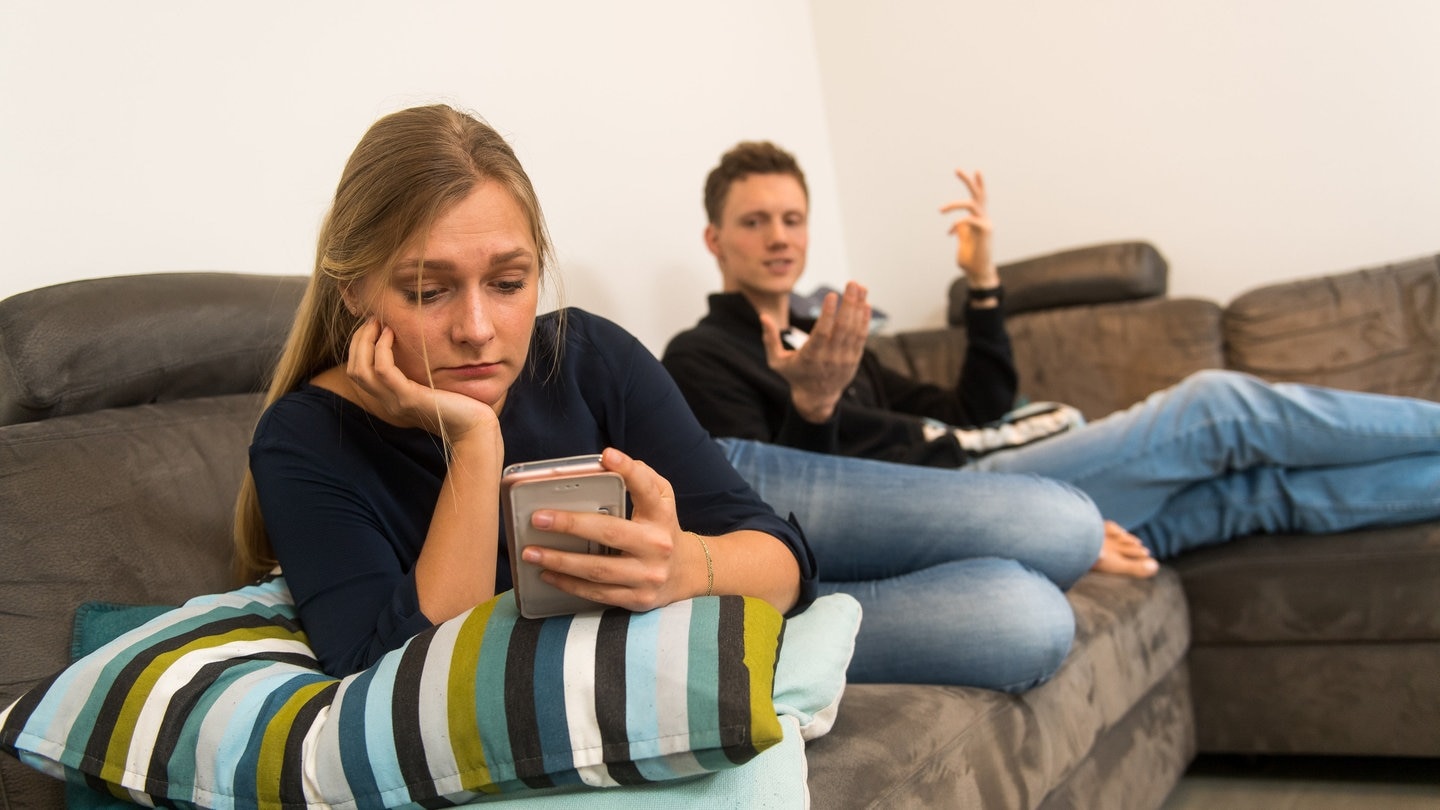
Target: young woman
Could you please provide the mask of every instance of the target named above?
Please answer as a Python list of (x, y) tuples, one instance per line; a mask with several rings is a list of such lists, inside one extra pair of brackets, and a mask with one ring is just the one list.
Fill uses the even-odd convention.
[(346, 165), (319, 239), (315, 267), (254, 435), (248, 476), (237, 503), (237, 551), (242, 573), (252, 577), (280, 564), (323, 669), (338, 676), (361, 670), (418, 632), (463, 612), (511, 586), (500, 518), (499, 475), (508, 463), (603, 452), (603, 466), (623, 477), (634, 503), (631, 517), (537, 510), (532, 526), (603, 543), (619, 554), (585, 555), (527, 546), (520, 564), (542, 568), (542, 578), (567, 592), (637, 611), (708, 593), (757, 595), (785, 612), (814, 598), (815, 568), (799, 528), (775, 515), (729, 466), (651, 353), (616, 325), (576, 309), (537, 316), (538, 290), (548, 271), (551, 249), (532, 185), (509, 146), (490, 126), (447, 106), (398, 111), (371, 126)]

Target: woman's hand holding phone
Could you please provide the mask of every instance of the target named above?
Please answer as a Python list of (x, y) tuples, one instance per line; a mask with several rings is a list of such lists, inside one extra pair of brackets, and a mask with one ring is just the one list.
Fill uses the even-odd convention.
[(531, 526), (544, 532), (567, 534), (604, 545), (619, 554), (592, 554), (562, 551), (533, 544), (522, 549), (522, 563), (542, 567), (541, 579), (561, 590), (592, 601), (636, 611), (645, 611), (705, 592), (706, 565), (698, 542), (686, 542), (675, 512), (673, 488), (656, 470), (614, 448), (607, 448), (602, 456), (603, 467), (622, 476), (634, 504), (631, 517), (541, 509), (531, 514)]

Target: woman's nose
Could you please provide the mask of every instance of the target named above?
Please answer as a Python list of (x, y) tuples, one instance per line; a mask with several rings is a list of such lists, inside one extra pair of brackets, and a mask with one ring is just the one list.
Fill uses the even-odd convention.
[(477, 292), (466, 296), (457, 309), (453, 326), (455, 340), (462, 343), (481, 344), (489, 341), (494, 335), (494, 328), (482, 295)]

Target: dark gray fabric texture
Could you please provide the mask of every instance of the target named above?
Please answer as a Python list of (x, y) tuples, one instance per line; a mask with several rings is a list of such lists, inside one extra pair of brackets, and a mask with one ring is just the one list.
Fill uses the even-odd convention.
[[(1006, 310), (1012, 314), (1059, 307), (1118, 302), (1162, 296), (1167, 292), (1168, 263), (1152, 244), (1140, 240), (1080, 247), (999, 265), (997, 269), (1004, 291)], [(950, 286), (947, 322), (952, 326), (964, 325), (969, 285), (963, 275)]]
[[(934, 807), (1037, 808), (1054, 787), (1081, 770), (1092, 749), (1114, 734), (1168, 740), (1160, 750), (1117, 741), (1112, 747), (1115, 768), (1134, 757), (1153, 767), (1145, 795), (1168, 793), (1192, 757), (1189, 724), (1139, 729), (1124, 724), (1138, 703), (1182, 670), (1189, 634), (1178, 578), (1168, 569), (1150, 581), (1095, 574), (1083, 578), (1068, 594), (1077, 616), (1077, 643), (1053, 680), (1020, 696), (959, 687), (855, 684), (848, 686), (834, 731), (808, 745), (812, 802), (815, 807)], [(1153, 710), (1157, 723), (1188, 719), (1188, 700), (1171, 696), (1169, 708)], [(1143, 727), (1148, 713), (1134, 715)]]
[[(68, 664), (72, 619), (78, 605), (93, 600), (133, 604), (176, 604), (192, 596), (231, 589), (231, 513), (245, 463), (245, 451), (261, 404), (258, 395), (234, 395), (102, 411), (0, 428), (0, 554), (4, 560), (0, 604), (0, 703), (4, 705)], [(63, 806), (58, 783), (6, 757), (0, 757), (0, 788), (8, 803), (0, 807), (51, 808)]]
[(83, 280), (22, 293), (0, 301), (0, 425), (123, 406), (211, 395), (262, 391), (286, 337), (305, 286), (304, 278), (230, 273), (163, 273)]
[(1185, 666), (1177, 666), (1159, 683), (1113, 728), (1096, 742), (1089, 755), (1040, 805), (1041, 810), (1093, 810), (1099, 808), (1122, 810), (1148, 810), (1162, 805), (1195, 755), (1194, 722), (1188, 673)]
[(1430, 256), (1380, 267), (1261, 288), (1238, 296), (1225, 310), (1227, 366), (1277, 381), (1296, 381), (1362, 391), (1395, 394), (1440, 400), (1440, 257)]
[[(1075, 406), (1091, 420), (1128, 406), (1198, 370), (1223, 367), (1220, 308), (1212, 302), (1196, 299), (1158, 299), (1103, 305), (1060, 308), (1011, 316), (1007, 320), (1019, 373), (1019, 396), (1028, 401), (1059, 401)], [(964, 357), (965, 339), (962, 329), (932, 329), (873, 336), (868, 344), (883, 362), (900, 371), (937, 384), (953, 385)]]
[(1223, 645), (1382, 642), (1431, 642), (1440, 640), (1440, 524), (1426, 523), (1332, 535), (1255, 536), (1184, 554), (1172, 563), (1181, 576), (1192, 615), (1192, 633), (1196, 643)]
[(1299, 754), (1440, 757), (1440, 701), (1436, 697), (1440, 670), (1440, 641), (1425, 642), (1210, 645), (1195, 645), (1190, 654), (1197, 743), (1201, 751), (1250, 754)]

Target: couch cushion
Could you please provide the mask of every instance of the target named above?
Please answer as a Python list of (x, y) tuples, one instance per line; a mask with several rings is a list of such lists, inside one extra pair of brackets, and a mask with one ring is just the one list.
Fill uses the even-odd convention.
[[(1156, 248), (1147, 242), (1130, 241), (1080, 247), (1001, 265), (997, 268), (1005, 291), (1005, 307), (1011, 314), (1057, 307), (1125, 301), (1163, 296), (1167, 290), (1168, 264)], [(948, 323), (957, 326), (964, 324), (968, 290), (967, 280), (962, 276), (952, 284), (949, 292)]]
[[(1067, 780), (1103, 735), (1122, 724), (1131, 710), (1182, 665), (1190, 637), (1184, 598), (1174, 572), (1165, 566), (1154, 579), (1138, 580), (1102, 574), (1087, 575), (1067, 594), (1076, 611), (1077, 633), (1074, 649), (1051, 681), (1021, 695), (950, 686), (850, 684), (833, 733), (810, 744), (810, 782), (814, 807), (1036, 807), (1055, 786)], [(1176, 742), (1169, 765), (1153, 778), (1174, 781), (1190, 759), (1189, 739)]]
[(202, 396), (261, 391), (287, 335), (306, 282), (303, 277), (218, 273), (164, 273), (84, 280), (37, 289), (0, 301), (0, 425), (123, 406)]
[(1440, 523), (1419, 524), (1328, 535), (1253, 536), (1187, 553), (1172, 563), (1183, 579), (1197, 644), (1272, 644), (1440, 641)]
[(1440, 401), (1440, 257), (1430, 256), (1376, 268), (1267, 286), (1237, 296), (1225, 310), (1224, 329), (1229, 367), (1274, 380), (1288, 380), (1356, 390), (1413, 396)]

